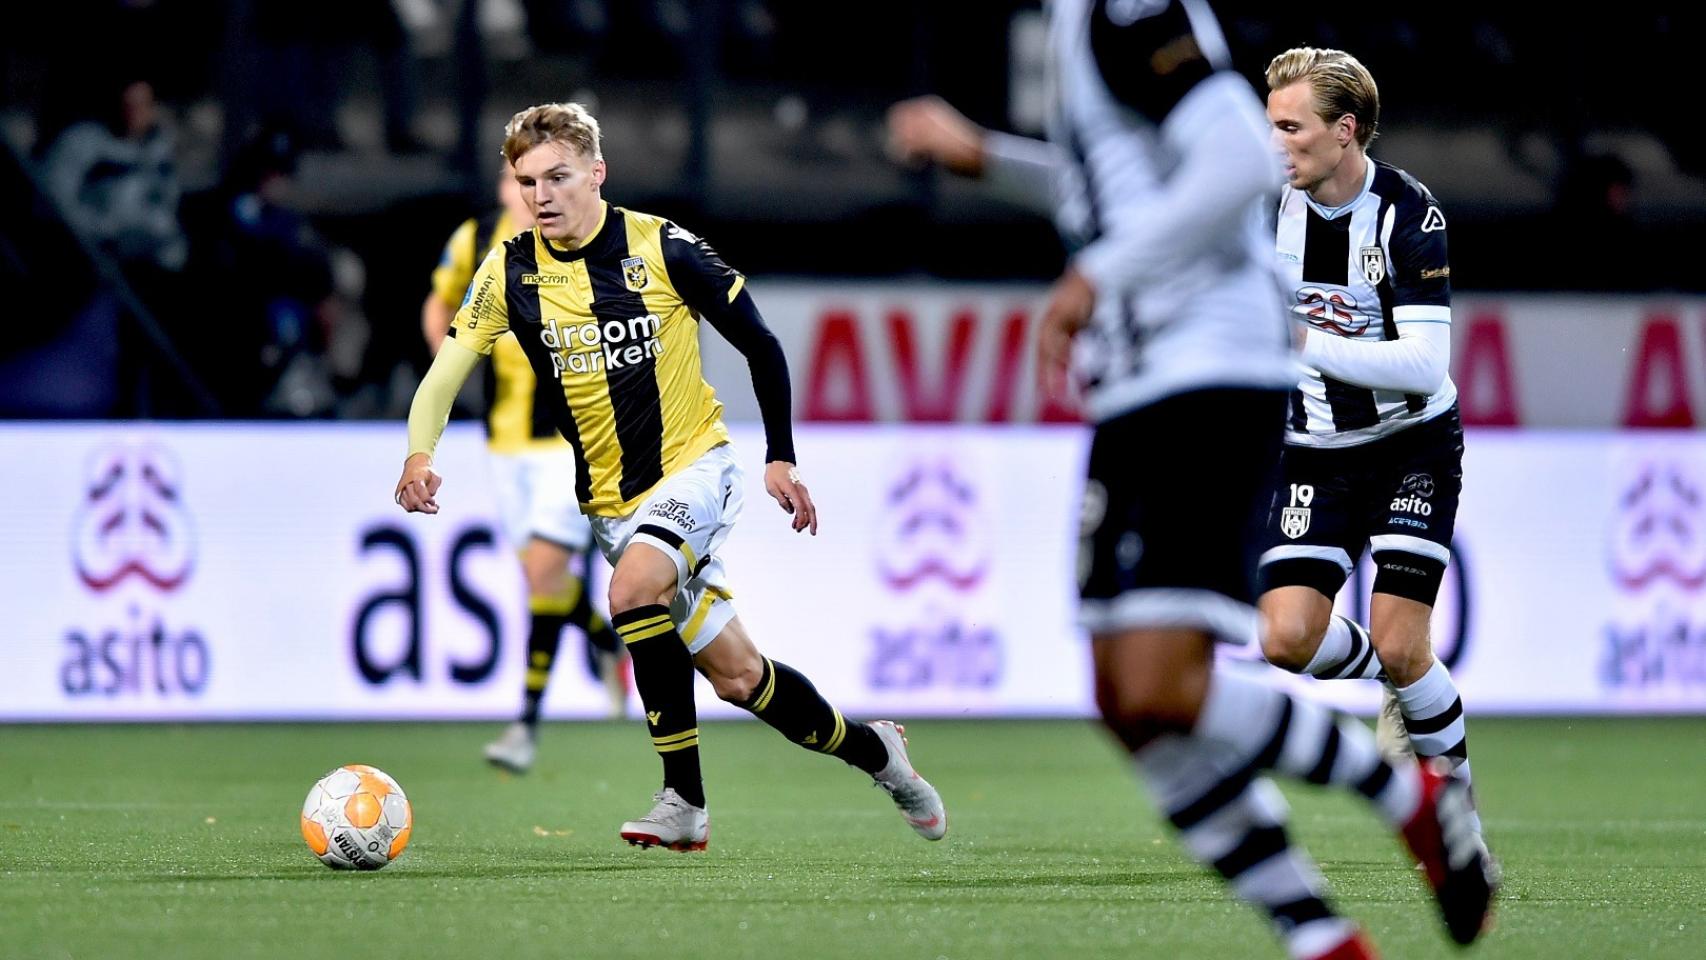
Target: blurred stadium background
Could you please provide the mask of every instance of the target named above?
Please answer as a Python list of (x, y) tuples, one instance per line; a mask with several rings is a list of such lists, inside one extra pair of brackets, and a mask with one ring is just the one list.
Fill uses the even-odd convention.
[[(488, 207), (502, 121), (522, 105), (578, 97), (604, 122), (613, 199), (694, 225), (754, 278), (923, 278), (1007, 282), (1051, 279), (1062, 257), (1051, 227), (970, 183), (898, 169), (884, 157), (883, 112), (898, 97), (935, 91), (988, 126), (1035, 134), (1042, 120), (1042, 21), (1037, 2), (871, 2), (852, 13), (824, 5), (763, 0), (353, 0), (346, 2), (104, 0), (33, 7), (34, 39), (7, 44), (0, 86), (7, 288), (33, 298), (18, 307), (34, 319), (7, 344), (0, 411), (10, 416), (397, 417), (426, 355), (412, 320), (443, 237), (463, 217)], [(1695, 257), (1706, 216), (1706, 153), (1683, 101), (1700, 14), (1637, 0), (1608, 21), (1538, 19), (1522, 9), (1447, 1), (1411, 14), (1371, 15), (1363, 4), (1218, 5), (1244, 69), (1256, 78), (1272, 53), (1299, 42), (1347, 47), (1372, 66), (1386, 101), (1378, 155), (1420, 175), (1450, 211), (1455, 283), (1466, 294), (1589, 291), (1644, 295), (1701, 289)], [(144, 155), (165, 164), (147, 198), (130, 199), (65, 132), (91, 120), (122, 136), (127, 90)], [(229, 198), (258, 191), (269, 203), (265, 224), (232, 223)], [(220, 316), (218, 349), (202, 342), (210, 311)], [(79, 238), (65, 224), (106, 220)], [(206, 389), (179, 386), (186, 365)], [(287, 256), (258, 273), (254, 259)]]
[[(1042, 291), (1065, 261), (1052, 225), (974, 184), (897, 166), (885, 155), (884, 111), (900, 97), (936, 92), (986, 126), (1035, 135), (1044, 110), (1041, 4), (1012, 0), (822, 4), (781, 0), (96, 0), (31, 7), (0, 49), (0, 285), (11, 295), (0, 360), (0, 721), (508, 719), (520, 694), (526, 616), (520, 579), (496, 533), (473, 400), (445, 440), (446, 513), (404, 517), (390, 503), (409, 398), (428, 360), (418, 316), (441, 245), (460, 220), (490, 208), (503, 121), (529, 103), (576, 98), (602, 121), (611, 202), (671, 217), (705, 237), (743, 273), (790, 356), (803, 469), (825, 514), (819, 541), (794, 539), (757, 495), (728, 549), (744, 617), (770, 654), (802, 666), (849, 715), (1082, 719), (1091, 713), (1084, 653), (1070, 625), (1074, 519), (1083, 441), (1073, 408), (1036, 390), (1031, 338)], [(1449, 215), (1455, 292), (1454, 373), (1470, 433), (1456, 559), (1435, 635), (1473, 714), (1679, 714), (1658, 730), (1686, 753), (1706, 729), (1706, 409), (1706, 145), (1689, 99), (1704, 19), (1698, 9), (1634, 0), (1589, 17), (1449, 0), (1411, 9), (1347, 3), (1214, 4), (1248, 75), (1292, 44), (1339, 46), (1360, 56), (1380, 83), (1384, 115), (1373, 153), (1427, 182)], [(1702, 904), (1698, 854), (1681, 853), (1653, 909), (1639, 877), (1515, 916), (1515, 930), (1570, 956), (1570, 903), (1619, 902), (1593, 955), (1689, 956), (1670, 920)], [(1656, 850), (1697, 851), (1706, 781), (1697, 753), (1632, 791), (1653, 802), (1620, 814), (1583, 807), (1557, 813), (1595, 863), (1640, 838)], [(1645, 727), (1596, 727), (1600, 753), (1559, 767), (1519, 767), (1517, 745), (1567, 743), (1570, 720), (1543, 727), (1491, 723), (1476, 767), (1488, 796), (1563, 796), (1570, 782), (1531, 779), (1562, 768), (1597, 777)], [(1118, 941), (1082, 940), (1081, 917), (1039, 909), (987, 941), (970, 893), (959, 939), (910, 941), (919, 954), (1037, 955), (1044, 925), (1064, 924), (1077, 953), (1113, 951)], [(45, 879), (64, 865), (31, 840), (76, 841), (49, 824), (44, 776), (23, 775), (0, 798), (0, 843)], [(0, 725), (0, 762), (8, 771), (130, 748), (122, 736)], [(457, 755), (412, 743), (395, 763), (471, 805), (475, 732), (422, 726)], [(743, 362), (709, 333), (705, 361), (755, 478), (761, 436)], [(386, 769), (387, 736), (329, 726), (293, 739), (297, 769), (256, 774), (308, 787), (347, 737)], [(565, 655), (545, 709), (552, 719), (600, 717), (600, 687)], [(18, 886), (0, 907), (26, 923), (25, 955), (55, 955), (50, 929), (89, 918), (33, 904)], [(97, 952), (141, 941), (181, 955), (224, 915), (210, 918), (83, 942)], [(967, 807), (1003, 824), (994, 844), (1020, 844), (1026, 822), (983, 798), (1001, 772), (961, 770)], [(531, 814), (486, 822), (469, 876), (489, 876)], [(1489, 829), (1548, 851), (1555, 824), (1490, 807)], [(1346, 709), (1367, 711), (1375, 692), (1342, 683), (1311, 688)], [(650, 761), (635, 738), (624, 797), (649, 790)], [(163, 760), (228, 755), (172, 739), (146, 747)], [(192, 827), (167, 825), (159, 846), (117, 861), (166, 858)], [(279, 871), (266, 850), (230, 862), (229, 877)], [(1177, 937), (1228, 936), (1206, 912)], [(574, 766), (565, 731), (542, 762)], [(975, 743), (974, 728), (942, 724), (948, 743)], [(244, 825), (248, 837), (271, 837), (271, 812)], [(610, 952), (645, 954), (648, 943), (624, 934)], [(601, 820), (576, 841), (603, 852)], [(541, 943), (518, 934), (506, 949), (537, 954)], [(233, 785), (214, 805), (257, 802)], [(1263, 942), (1253, 919), (1233, 943)], [(730, 715), (702, 688), (706, 714)]]

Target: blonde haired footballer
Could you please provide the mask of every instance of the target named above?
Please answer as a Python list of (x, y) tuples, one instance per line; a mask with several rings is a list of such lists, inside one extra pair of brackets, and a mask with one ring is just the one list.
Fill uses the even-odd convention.
[[(574, 451), (558, 432), (527, 358), (512, 334), (494, 344), (492, 377), (488, 378), (484, 422), (496, 502), (505, 538), (519, 557), (528, 591), (529, 616), (522, 712), (483, 752), (490, 763), (520, 773), (530, 769), (536, 754), (540, 709), (558, 652), (562, 627), (573, 624), (585, 637), (588, 663), (605, 686), (611, 717), (624, 715), (628, 693), (617, 636), (592, 607), (587, 582), (570, 568), (573, 557), (583, 556), (582, 572), (590, 576), (591, 530), (573, 495), (578, 467)], [(436, 354), (481, 260), (504, 241), (531, 227), (533, 221), (507, 162), (496, 182), (499, 208), (463, 222), (447, 241), (422, 308), (422, 330), (430, 349)]]
[(743, 481), (713, 388), (702, 379), (696, 322), (705, 320), (747, 357), (766, 432), (765, 489), (792, 518), (793, 530), (817, 532), (816, 510), (794, 464), (787, 362), (739, 275), (700, 238), (667, 220), (607, 204), (600, 193), (606, 177), (597, 121), (578, 103), (533, 106), (513, 116), (503, 148), (536, 226), (495, 249), (482, 263), (410, 410), (408, 455), (394, 498), (406, 511), (436, 513), (442, 478), (432, 469), (432, 454), (456, 392), (483, 356), (512, 331), (538, 378), (561, 387), (548, 393), (556, 426), (587, 468), (575, 481), (575, 495), (613, 572), (608, 592), (612, 621), (627, 648), (664, 779), (650, 813), (622, 825), (621, 836), (633, 845), (702, 851), (709, 841), (709, 820), (700, 770), (693, 669), (704, 671), (720, 698), (747, 709), (804, 748), (835, 756), (873, 776), (917, 833), (934, 841), (947, 832), (941, 796), (910, 765), (901, 729), (892, 723), (847, 721), (799, 672), (761, 655), (740, 623), (717, 551), (743, 506)]

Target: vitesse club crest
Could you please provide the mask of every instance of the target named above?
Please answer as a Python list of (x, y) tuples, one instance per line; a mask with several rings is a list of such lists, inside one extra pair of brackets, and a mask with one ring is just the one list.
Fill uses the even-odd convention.
[(620, 261), (627, 289), (637, 292), (642, 291), (648, 284), (648, 275), (646, 265), (643, 257), (633, 257)]
[(1303, 507), (1287, 507), (1282, 510), (1280, 526), (1283, 534), (1291, 539), (1296, 539), (1304, 535), (1310, 527), (1311, 515), (1311, 508)]
[(1386, 275), (1386, 262), (1383, 249), (1377, 245), (1361, 247), (1360, 256), (1362, 273), (1369, 284), (1378, 286)]

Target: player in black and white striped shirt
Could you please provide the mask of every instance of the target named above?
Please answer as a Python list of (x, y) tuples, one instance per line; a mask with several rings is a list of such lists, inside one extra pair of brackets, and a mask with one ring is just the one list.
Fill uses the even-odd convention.
[(891, 113), (891, 134), (902, 155), (927, 158), (1050, 198), (1050, 211), (1076, 254), (1053, 290), (1043, 318), (1043, 364), (1059, 368), (1076, 337), (1075, 363), (1094, 428), (1081, 522), (1080, 621), (1092, 635), (1097, 699), (1105, 724), (1125, 745), (1191, 854), (1220, 873), (1239, 896), (1266, 911), (1293, 958), (1351, 960), (1373, 955), (1362, 935), (1327, 904), (1321, 876), (1286, 834), (1286, 812), (1269, 774), (1336, 786), (1366, 797), (1422, 858), (1454, 937), (1465, 943), (1479, 933), (1490, 899), (1483, 851), (1462, 846), (1466, 791), (1462, 782), (1380, 757), (1368, 730), (1246, 675), (1214, 667), (1214, 640), (1245, 643), (1257, 634), (1253, 577), (1266, 490), (1281, 444), (1287, 389), (1295, 383), (1260, 214), (1280, 180), (1255, 91), (1229, 67), (1225, 43), (1206, 4), (1198, 0), (1054, 0), (1049, 11), (1057, 99), (1047, 144), (982, 132), (938, 100), (902, 103)]
[[(1410, 746), (1423, 758), (1444, 756), (1465, 781), (1470, 773), (1461, 699), (1445, 666), (1434, 657), (1429, 638), (1430, 615), (1447, 565), (1461, 484), (1462, 432), (1450, 375), (1450, 282), (1444, 214), (1426, 187), (1405, 172), (1366, 155), (1379, 121), (1378, 89), (1366, 68), (1342, 51), (1298, 47), (1277, 56), (1267, 69), (1269, 118), (1285, 151), (1288, 181), (1278, 209), (1276, 256), (1306, 370), (1290, 402), (1286, 444), (1261, 563), (1266, 656), (1280, 667), (1325, 678), (1381, 678), (1388, 683), (1387, 703), (1400, 711)], [(1367, 544), (1377, 567), (1368, 629), (1332, 612), (1333, 601)]]

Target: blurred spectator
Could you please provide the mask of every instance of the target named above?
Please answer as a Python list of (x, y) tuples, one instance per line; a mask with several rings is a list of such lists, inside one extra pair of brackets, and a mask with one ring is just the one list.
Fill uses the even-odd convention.
[(117, 258), (127, 271), (140, 264), (171, 271), (183, 268), (189, 247), (178, 220), (179, 186), (175, 168), (173, 135), (161, 118), (151, 83), (135, 78), (123, 83), (102, 105), (103, 116), (67, 127), (46, 153), (43, 172), (47, 190), (72, 228), (86, 241)]
[(120, 365), (120, 339), (125, 329), (121, 307), (49, 199), (45, 195), (20, 154), (0, 148), (0, 287), (9, 291), (9, 309), (22, 322), (14, 323), (0, 346), (0, 418), (97, 417), (113, 415), (121, 398), (133, 396), (131, 377), (137, 366), (135, 352)]
[[(338, 399), (328, 349), (344, 334), (339, 325), (362, 322), (338, 292), (334, 274), (334, 251), (286, 201), (296, 169), (297, 149), (288, 134), (269, 130), (251, 139), (236, 155), (219, 188), (190, 202), (187, 212), (196, 241), (191, 271), (202, 306), (196, 313), (196, 335), (179, 340), (190, 348), (192, 365), (202, 372), (231, 416), (325, 416), (333, 413)], [(217, 336), (206, 335), (205, 326), (215, 316), (220, 324)], [(350, 283), (360, 284), (359, 262), (350, 273)]]

